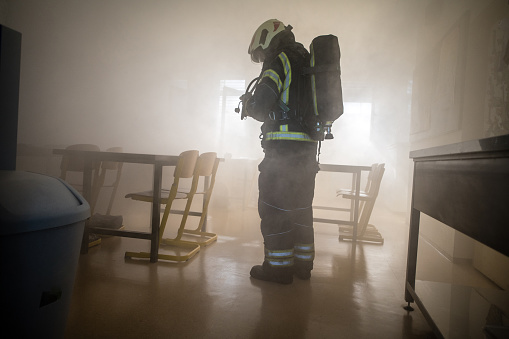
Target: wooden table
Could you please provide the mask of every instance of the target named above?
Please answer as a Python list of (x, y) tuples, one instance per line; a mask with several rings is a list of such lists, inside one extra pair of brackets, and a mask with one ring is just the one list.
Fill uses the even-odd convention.
[[(420, 214), (424, 213), (429, 216), (503, 254), (509, 257), (509, 135), (477, 140), (410, 152), (410, 156), (414, 162), (413, 184), (405, 288), (405, 299), (408, 303), (407, 310), (413, 310), (409, 303), (415, 302), (438, 337), (468, 338), (468, 320), (474, 316), (462, 302), (456, 303), (440, 296), (443, 291), (452, 295), (475, 293), (486, 303), (486, 307), (496, 307), (509, 312), (508, 292), (495, 290), (483, 291), (458, 284), (453, 284), (419, 281), (416, 289), (416, 274), (419, 232)], [(488, 316), (482, 313), (484, 328), (480, 325), (474, 337), (498, 338), (509, 337), (509, 327), (493, 326), (486, 322)], [(445, 313), (449, 319), (441, 319)], [(509, 314), (505, 313), (506, 321)]]
[(89, 232), (99, 234), (144, 239), (150, 240), (151, 244), (150, 253), (150, 262), (157, 262), (159, 236), (160, 216), (161, 203), (160, 198), (162, 179), (162, 170), (163, 166), (176, 166), (179, 156), (127, 153), (122, 153), (95, 151), (69, 150), (61, 149), (54, 149), (53, 154), (76, 156), (84, 158), (83, 188), (83, 197), (89, 202), (92, 195), (92, 172), (95, 164), (102, 161), (106, 161), (143, 164), (153, 164), (153, 199), (151, 213), (151, 233), (143, 232), (92, 227), (88, 227), (88, 221), (86, 224), (80, 252), (84, 254), (88, 252), (88, 236)]
[[(353, 220), (348, 221), (344, 220), (331, 219), (315, 218), (312, 220), (315, 222), (328, 223), (340, 225), (349, 225), (353, 226), (353, 236), (352, 241), (356, 243), (357, 237), (357, 230), (359, 218), (359, 197), (361, 177), (361, 171), (371, 171), (371, 166), (338, 165), (336, 164), (320, 164), (320, 171), (329, 172), (352, 173), (352, 187), (355, 191), (355, 199), (352, 200), (354, 207)], [(314, 209), (336, 210), (345, 211), (345, 209), (333, 207), (313, 206)]]

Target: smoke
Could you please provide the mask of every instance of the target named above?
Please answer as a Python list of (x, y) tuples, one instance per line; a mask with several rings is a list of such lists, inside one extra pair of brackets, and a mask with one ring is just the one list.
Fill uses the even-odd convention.
[(415, 38), (424, 4), (420, 1), (371, 0), (359, 1), (239, 1), (229, 0), (217, 1), (115, 0), (103, 1), (26, 0), (9, 2), (4, 24), (23, 34), (18, 140), (22, 143), (44, 146), (95, 143), (103, 149), (120, 145), (128, 152), (175, 154), (187, 149), (218, 152), (220, 156), (230, 154), (235, 158), (259, 158), (263, 156), (258, 139), (259, 123), (252, 120), (244, 121), (233, 111), (232, 99), (239, 95), (227, 95), (220, 81), (241, 79), (246, 86), (259, 72), (260, 66), (250, 62), (247, 49), (253, 33), (260, 23), (270, 18), (277, 18), (293, 26), (297, 40), (308, 47), (314, 36), (333, 33), (339, 37), (342, 54), (342, 76), (345, 101), (372, 103), (370, 131), (361, 144), (354, 138), (347, 138), (352, 132), (339, 119), (333, 130), (337, 139), (323, 144), (321, 162), (369, 165), (374, 162), (388, 162), (395, 172), (402, 154), (408, 155), (409, 95), (407, 88), (412, 75), (415, 58)]

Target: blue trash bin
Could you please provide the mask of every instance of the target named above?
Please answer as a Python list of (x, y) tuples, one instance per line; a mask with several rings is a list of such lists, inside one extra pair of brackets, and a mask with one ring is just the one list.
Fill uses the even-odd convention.
[(2, 313), (0, 320), (3, 333), (13, 333), (15, 338), (56, 338), (63, 337), (69, 310), (79, 256), (85, 221), (90, 215), (90, 206), (79, 193), (61, 179), (29, 172), (0, 170), (0, 296)]

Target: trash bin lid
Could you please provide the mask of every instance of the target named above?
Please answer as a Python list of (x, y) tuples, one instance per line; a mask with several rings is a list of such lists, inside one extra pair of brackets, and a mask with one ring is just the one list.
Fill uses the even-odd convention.
[(29, 172), (0, 170), (0, 236), (26, 232), (36, 231), (63, 226), (85, 220), (90, 217), (90, 206), (82, 196), (73, 188), (62, 180), (54, 177)]

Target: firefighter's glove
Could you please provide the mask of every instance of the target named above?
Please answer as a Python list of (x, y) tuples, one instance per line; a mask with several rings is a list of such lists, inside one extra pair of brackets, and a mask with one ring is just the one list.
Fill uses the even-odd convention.
[(252, 93), (248, 92), (247, 92), (239, 98), (242, 104), (241, 116), (241, 120), (242, 120), (246, 119), (248, 115), (247, 110), (247, 106), (249, 101), (252, 101), (252, 97), (253, 97)]

